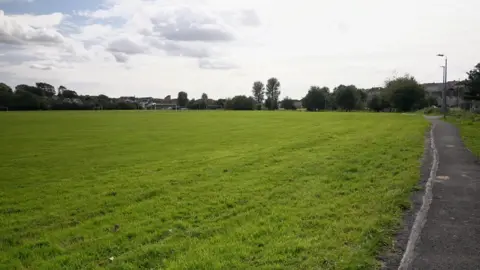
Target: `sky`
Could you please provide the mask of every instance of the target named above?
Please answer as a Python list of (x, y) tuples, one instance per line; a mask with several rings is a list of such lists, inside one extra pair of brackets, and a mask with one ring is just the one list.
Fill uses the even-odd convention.
[(387, 78), (409, 74), (422, 83), (441, 82), (443, 59), (435, 55), (442, 53), (448, 57), (448, 75), (450, 80), (460, 79), (480, 61), (480, 17), (477, 13), (480, 8), (479, 0), (401, 0), (327, 0), (81, 0), (0, 0), (0, 81), (13, 86), (23, 83), (47, 82), (57, 87), (63, 85), (81, 94), (117, 96), (149, 96), (161, 98), (169, 95), (176, 96), (179, 91), (186, 91), (190, 98), (199, 98), (205, 92), (212, 98), (225, 98), (240, 94), (250, 95), (253, 81), (267, 81), (271, 76), (280, 79), (282, 97), (302, 98), (311, 85), (334, 87), (341, 84), (353, 84), (361, 88), (382, 86)]

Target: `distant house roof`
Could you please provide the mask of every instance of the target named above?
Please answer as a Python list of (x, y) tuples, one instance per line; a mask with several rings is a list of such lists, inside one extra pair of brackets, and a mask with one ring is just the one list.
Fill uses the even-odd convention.
[[(425, 91), (432, 93), (433, 92), (442, 92), (444, 88), (444, 84), (442, 83), (425, 83), (427, 84), (423, 84)], [(450, 89), (455, 88), (461, 82), (455, 81), (451, 81), (447, 83), (447, 88)]]

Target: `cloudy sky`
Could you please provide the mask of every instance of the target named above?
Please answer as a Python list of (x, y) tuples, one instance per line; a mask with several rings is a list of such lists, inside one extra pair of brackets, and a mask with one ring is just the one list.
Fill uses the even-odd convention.
[(0, 0), (0, 80), (10, 85), (43, 81), (58, 86), (62, 84), (83, 94), (106, 94), (110, 96), (132, 95), (162, 97), (183, 90), (188, 92), (190, 98), (199, 97), (204, 92), (215, 98), (226, 97), (238, 94), (249, 94), (253, 80), (265, 81), (273, 75), (281, 80), (282, 96), (303, 97), (310, 85), (334, 87), (339, 84), (354, 84), (360, 87), (380, 86), (387, 77), (409, 73), (422, 82), (442, 81), (441, 59), (435, 55), (441, 52), (449, 56), (449, 79), (459, 79), (480, 60), (480, 1), (476, 0), (362, 0), (283, 0), (50, 0)]

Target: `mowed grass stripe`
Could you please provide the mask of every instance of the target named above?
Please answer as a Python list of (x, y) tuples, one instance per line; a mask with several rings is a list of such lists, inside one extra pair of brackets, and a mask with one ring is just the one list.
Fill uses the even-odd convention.
[(409, 194), (419, 179), (420, 158), (423, 152), (424, 134), (428, 126), (424, 119), (393, 114), (275, 112), (37, 112), (0, 114), (0, 122), (7, 128), (0, 135), (1, 146), (0, 203), (0, 264), (10, 268), (52, 269), (57, 268), (80, 269), (93, 268), (136, 269), (140, 268), (193, 269), (370, 269), (378, 267), (376, 256), (383, 246), (387, 245), (404, 209), (409, 205)]

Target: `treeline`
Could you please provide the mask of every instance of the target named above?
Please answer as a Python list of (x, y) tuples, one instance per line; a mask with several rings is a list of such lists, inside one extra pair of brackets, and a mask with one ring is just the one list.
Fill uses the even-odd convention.
[[(301, 100), (296, 100), (286, 97), (280, 100), (280, 81), (274, 77), (268, 79), (266, 83), (259, 81), (254, 82), (251, 90), (252, 96), (239, 95), (232, 98), (215, 100), (209, 99), (205, 92), (200, 99), (189, 99), (187, 93), (183, 91), (179, 92), (176, 100), (171, 100), (170, 96), (160, 101), (164, 105), (177, 108), (183, 108), (200, 110), (205, 109), (249, 110), (276, 110), (280, 108), (288, 110), (294, 110), (303, 108), (309, 111), (335, 110), (350, 111), (356, 110), (387, 111), (412, 111), (432, 106), (438, 106), (436, 98), (428, 94), (422, 85), (418, 83), (414, 77), (407, 75), (387, 80), (383, 86), (367, 89), (360, 89), (353, 85), (340, 85), (331, 90), (327, 87), (311, 86)], [(115, 98), (111, 98), (105, 95), (92, 96), (86, 95), (80, 95), (75, 91), (62, 86), (57, 89), (48, 83), (40, 82), (32, 86), (23, 84), (16, 86), (14, 90), (4, 83), (0, 83), (0, 107), (7, 108), (11, 110), (90, 110), (94, 109), (115, 110), (127, 110), (156, 108), (156, 99), (143, 100)], [(458, 84), (463, 88), (463, 98), (468, 101), (480, 101), (480, 64), (477, 64), (474, 69), (467, 73), (468, 78)]]
[(358, 88), (354, 85), (340, 85), (336, 87), (332, 91), (327, 87), (311, 86), (305, 96), (300, 100), (296, 100), (286, 97), (279, 101), (280, 90), (279, 92), (280, 82), (275, 78), (269, 79), (265, 85), (260, 81), (254, 82), (252, 88), (252, 96), (250, 101), (254, 103), (248, 107), (258, 109), (265, 108), (270, 110), (274, 110), (280, 107), (287, 110), (295, 110), (301, 108), (311, 111), (334, 110), (351, 111), (355, 110), (390, 111), (410, 111), (419, 109), (436, 104), (436, 99), (427, 95), (423, 87), (412, 76), (406, 75), (405, 76), (387, 81), (384, 87), (365, 89)]
[(32, 86), (23, 84), (16, 86), (14, 90), (4, 83), (0, 83), (0, 106), (9, 110), (91, 110), (95, 109), (118, 110), (129, 110), (138, 109), (138, 104), (133, 103), (129, 103), (119, 99), (114, 99), (104, 95), (95, 96), (83, 95), (78, 95), (75, 90), (70, 90), (61, 85), (56, 92), (55, 87), (47, 83), (40, 82)]
[[(415, 110), (431, 105), (437, 105), (434, 98), (428, 101), (422, 86), (417, 83), (413, 77), (406, 76), (389, 81), (384, 88), (359, 89), (353, 85), (341, 85), (330, 91), (328, 87), (311, 86), (302, 100), (295, 100), (288, 97), (279, 100), (281, 83), (277, 78), (270, 78), (265, 85), (260, 81), (254, 82), (252, 88), (252, 96), (239, 95), (232, 98), (211, 100), (205, 92), (200, 99), (189, 99), (187, 93), (183, 91), (178, 93), (177, 99), (173, 105), (178, 108), (184, 108), (197, 110), (210, 109), (245, 110), (276, 110), (280, 108), (288, 110), (293, 110), (304, 108), (309, 111), (334, 110), (341, 110), (346, 111), (370, 109), (376, 111), (391, 110), (395, 109), (403, 111)], [(4, 83), (0, 83), (0, 107), (4, 107), (10, 110), (91, 110), (95, 109), (112, 110), (129, 110), (149, 108), (153, 101), (141, 102), (116, 98), (111, 98), (105, 95), (92, 96), (86, 95), (80, 95), (75, 91), (62, 86), (57, 89), (49, 83), (39, 82), (32, 86), (23, 84), (16, 86), (14, 90)]]

